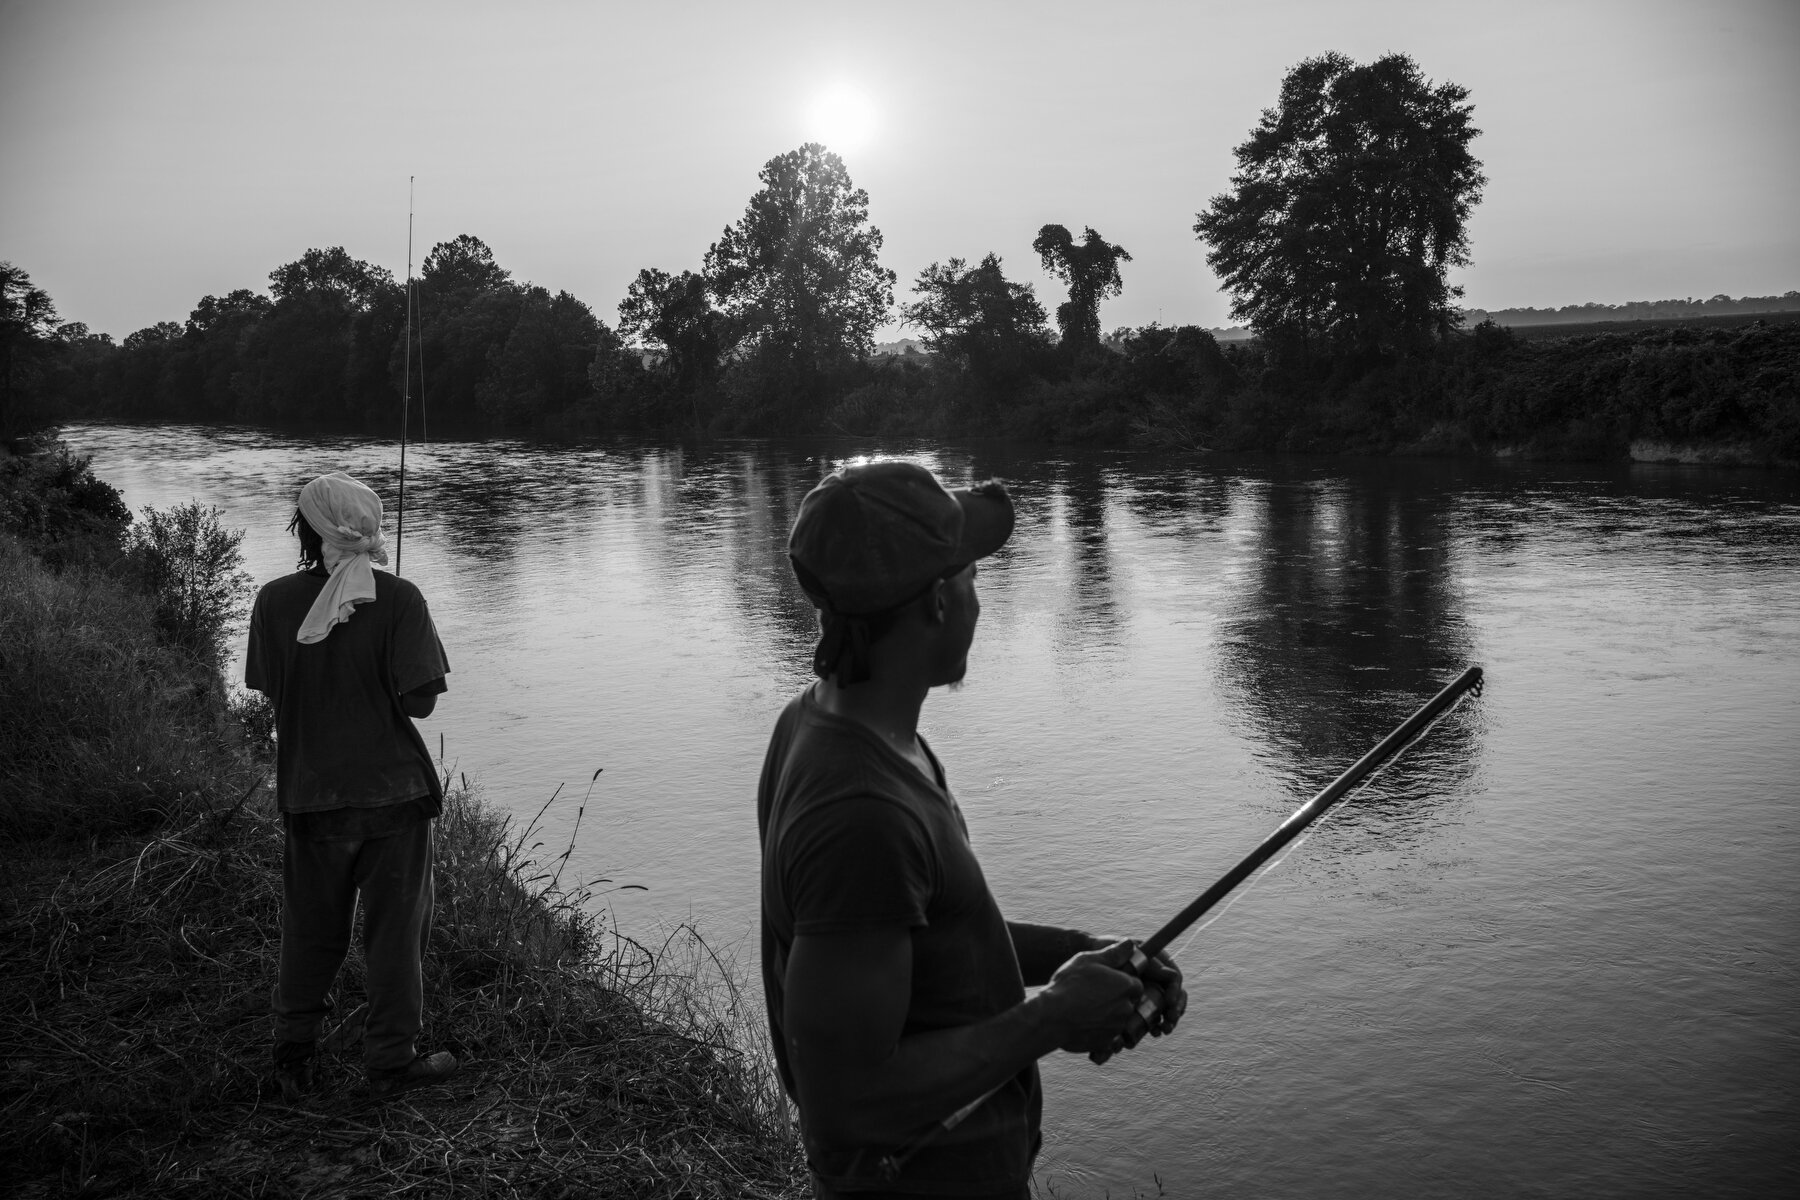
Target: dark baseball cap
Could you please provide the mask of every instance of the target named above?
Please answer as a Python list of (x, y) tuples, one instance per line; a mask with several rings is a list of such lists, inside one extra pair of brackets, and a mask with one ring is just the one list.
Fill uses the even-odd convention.
[(913, 462), (881, 460), (846, 466), (826, 477), (804, 498), (790, 534), (789, 555), (799, 581), (817, 607), (846, 616), (869, 615), (893, 609), (922, 594), (932, 582), (1000, 549), (1015, 527), (1012, 501), (998, 480), (956, 490), (947, 490), (929, 470)]

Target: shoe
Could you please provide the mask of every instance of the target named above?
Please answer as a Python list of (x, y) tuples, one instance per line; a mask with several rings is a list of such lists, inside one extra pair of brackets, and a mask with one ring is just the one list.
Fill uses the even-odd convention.
[(296, 1103), (313, 1091), (315, 1083), (314, 1062), (315, 1043), (281, 1042), (275, 1045), (272, 1078), (282, 1097), (287, 1103)]
[(420, 1087), (445, 1082), (456, 1074), (460, 1065), (454, 1055), (447, 1051), (440, 1051), (427, 1056), (417, 1056), (405, 1067), (386, 1069), (370, 1069), (369, 1083), (372, 1096), (383, 1097)]

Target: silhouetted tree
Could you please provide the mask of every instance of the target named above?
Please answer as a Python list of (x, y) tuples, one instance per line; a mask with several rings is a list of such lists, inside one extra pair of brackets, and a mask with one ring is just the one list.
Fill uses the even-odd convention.
[(667, 423), (667, 416), (655, 403), (655, 390), (648, 386), (647, 374), (640, 351), (628, 345), (619, 334), (600, 321), (594, 351), (587, 370), (589, 389), (583, 412), (576, 414), (594, 425), (612, 428), (659, 427)]
[(176, 371), (172, 369), (183, 354), (183, 326), (165, 320), (126, 335), (113, 361), (108, 383), (109, 400), (108, 408), (124, 416), (137, 418), (180, 413), (182, 399)]
[(1233, 295), (1232, 314), (1263, 334), (1372, 357), (1410, 348), (1446, 332), (1460, 320), (1452, 303), (1463, 292), (1446, 281), (1449, 267), (1469, 263), (1465, 225), (1486, 181), (1468, 147), (1476, 136), (1467, 89), (1451, 83), (1431, 84), (1408, 55), (1391, 53), (1363, 67), (1338, 52), (1303, 61), (1285, 76), (1276, 108), (1266, 110), (1249, 140), (1238, 147), (1231, 192), (1214, 197), (1193, 228), (1211, 248), (1207, 259)]
[(517, 318), (502, 343), (489, 350), (488, 370), (477, 390), (477, 401), (484, 414), (500, 424), (524, 424), (570, 408), (589, 391), (588, 371), (602, 326), (586, 305), (565, 290), (552, 296), (545, 288), (532, 286), (523, 290)]
[(498, 265), (491, 250), (480, 238), (463, 233), (450, 240), (436, 244), (425, 258), (421, 270), (421, 284), (428, 292), (445, 301), (460, 293), (465, 301), (470, 294), (506, 286), (511, 278), (510, 272)]
[(436, 245), (425, 259), (420, 276), (417, 317), (424, 378), (420, 394), (429, 414), (454, 420), (477, 421), (485, 410), (477, 398), (491, 364), (525, 311), (525, 289), (511, 280), (511, 274), (495, 261), (491, 249), (477, 237), (465, 234)]
[(660, 355), (662, 368), (678, 389), (687, 392), (710, 385), (718, 371), (726, 340), (724, 315), (714, 307), (705, 277), (686, 270), (675, 276), (655, 268), (641, 269), (619, 306), (619, 335)]
[(27, 433), (38, 421), (35, 384), (40, 377), (44, 359), (53, 348), (58, 317), (54, 304), (47, 292), (33, 285), (27, 272), (8, 262), (0, 262), (0, 440), (9, 440)]
[(275, 299), (269, 313), (251, 329), (245, 340), (236, 390), (246, 417), (280, 419), (340, 419), (360, 411), (349, 385), (349, 365), (358, 318), (398, 290), (389, 270), (350, 257), (342, 247), (308, 250), (301, 258), (270, 272), (270, 289)]
[[(404, 286), (396, 282), (383, 286), (368, 305), (352, 316), (345, 368), (345, 403), (349, 411), (365, 419), (376, 417), (396, 423), (400, 420), (406, 320), (406, 296)], [(418, 401), (420, 381), (413, 379), (413, 399)]]
[(754, 373), (762, 403), (789, 406), (788, 417), (816, 402), (826, 374), (859, 360), (873, 350), (873, 333), (883, 322), (893, 301), (894, 273), (879, 264), (882, 234), (868, 222), (868, 193), (853, 186), (841, 158), (818, 143), (809, 143), (770, 160), (758, 175), (764, 186), (751, 199), (742, 218), (708, 249), (705, 262), (706, 278), (727, 316), (732, 337), (746, 367)]
[(342, 246), (322, 250), (309, 248), (299, 260), (277, 268), (270, 273), (270, 290), (277, 304), (290, 299), (308, 298), (336, 300), (344, 309), (363, 308), (373, 301), (381, 288), (394, 284), (392, 273), (385, 268), (351, 258)]
[(195, 415), (218, 418), (234, 416), (238, 406), (235, 379), (242, 366), (242, 346), (252, 330), (273, 309), (273, 302), (267, 297), (246, 289), (236, 289), (223, 296), (204, 296), (188, 316), (183, 336), (191, 343), (194, 362), (194, 393), (189, 399)]
[(1039, 254), (1044, 269), (1069, 287), (1069, 300), (1057, 308), (1056, 319), (1065, 344), (1077, 351), (1098, 347), (1100, 330), (1099, 307), (1102, 300), (1122, 293), (1122, 281), (1117, 264), (1131, 261), (1131, 256), (1123, 247), (1109, 243), (1089, 226), (1079, 244), (1062, 225), (1048, 224), (1041, 228), (1031, 248)]
[(55, 415), (89, 415), (103, 411), (107, 397), (104, 387), (119, 349), (109, 334), (92, 332), (85, 323), (71, 322), (59, 326), (55, 334), (58, 348), (47, 364), (44, 382), (43, 410)]
[(972, 268), (961, 258), (951, 258), (944, 264), (932, 263), (920, 275), (913, 288), (919, 300), (901, 307), (902, 320), (925, 331), (925, 345), (942, 359), (965, 369), (988, 386), (1004, 386), (1022, 379), (1049, 341), (1045, 313), (1031, 286), (1006, 280), (998, 257), (991, 252)]

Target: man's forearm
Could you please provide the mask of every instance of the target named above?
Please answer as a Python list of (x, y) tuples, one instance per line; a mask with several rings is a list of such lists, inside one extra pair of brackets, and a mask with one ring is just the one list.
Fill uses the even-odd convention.
[(1061, 965), (1076, 954), (1099, 948), (1102, 942), (1088, 933), (1079, 930), (1009, 921), (1007, 925), (1025, 985), (1033, 987), (1044, 985)]
[[(802, 1070), (801, 1106), (813, 1124), (839, 1143), (875, 1147), (895, 1147), (1004, 1083), (1026, 1066), (1058, 1048), (1067, 1026), (1053, 1017), (1041, 994), (978, 1024), (913, 1034), (900, 1040), (885, 1061), (859, 1072)], [(804, 1049), (790, 1041), (790, 1053), (804, 1056)]]
[(1121, 970), (1123, 955), (1083, 955), (1063, 964), (1044, 990), (1015, 1006), (970, 1025), (904, 1034), (912, 970), (910, 930), (897, 926), (841, 935), (797, 937), (790, 951), (786, 976), (785, 1036), (801, 1109), (810, 1127), (838, 1145), (895, 1146), (996, 1087), (1031, 1062), (1057, 1048), (1084, 1050), (1112, 1040), (1129, 1018), (1142, 985)]

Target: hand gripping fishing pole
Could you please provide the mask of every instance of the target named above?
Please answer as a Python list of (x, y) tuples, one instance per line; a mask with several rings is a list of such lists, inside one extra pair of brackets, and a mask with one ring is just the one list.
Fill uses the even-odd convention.
[[(1470, 666), (1336, 779), (1298, 809), (1236, 865), (1135, 949), (1129, 965), (1140, 976), (1150, 961), (1382, 765), (1422, 733), (1467, 691), (1479, 695), (1484, 674), (1480, 666)], [(892, 1154), (881, 1157), (878, 1166), (884, 1180), (895, 1180), (906, 1163), (935, 1137), (956, 1127), (995, 1093), (991, 1090), (947, 1117)], [(1148, 988), (1125, 1033), (1126, 1044), (1135, 1044), (1162, 1003), (1160, 993)]]

